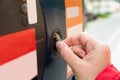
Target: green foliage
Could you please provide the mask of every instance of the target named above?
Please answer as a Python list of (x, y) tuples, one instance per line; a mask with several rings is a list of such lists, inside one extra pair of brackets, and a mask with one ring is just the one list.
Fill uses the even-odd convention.
[(110, 13), (102, 13), (104, 14), (99, 14), (98, 17), (103, 18), (107, 18), (112, 14)]

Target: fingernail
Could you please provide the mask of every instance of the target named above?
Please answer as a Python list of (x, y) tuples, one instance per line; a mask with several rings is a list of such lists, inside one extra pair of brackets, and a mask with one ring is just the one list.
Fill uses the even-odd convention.
[(85, 55), (85, 53), (80, 53), (83, 58)]
[(65, 43), (61, 41), (58, 41), (56, 44), (57, 50), (60, 51), (61, 49), (65, 47)]

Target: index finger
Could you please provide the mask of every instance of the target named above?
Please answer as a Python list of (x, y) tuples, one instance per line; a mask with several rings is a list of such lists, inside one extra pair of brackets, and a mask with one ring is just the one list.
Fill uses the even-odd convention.
[(66, 38), (64, 41), (69, 47), (75, 45), (80, 45), (84, 47), (86, 47), (89, 42), (89, 46), (91, 43), (92, 46), (97, 44), (94, 42), (98, 41), (92, 36), (91, 35), (84, 32), (79, 33), (81, 34), (75, 36)]

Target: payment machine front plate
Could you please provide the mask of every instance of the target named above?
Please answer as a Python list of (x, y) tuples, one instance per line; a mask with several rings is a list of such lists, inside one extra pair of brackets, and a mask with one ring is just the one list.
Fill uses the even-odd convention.
[[(22, 11), (23, 7), (23, 4), (26, 4), (25, 0), (1, 0), (0, 3), (0, 41), (7, 41), (3, 43), (2, 44), (0, 47), (0, 57), (4, 57), (2, 54), (7, 51), (6, 55), (10, 55), (8, 56), (4, 56), (6, 57), (5, 60), (0, 59), (0, 75), (4, 75), (6, 77), (0, 76), (0, 80), (16, 80), (17, 77), (17, 80), (30, 80), (36, 76), (38, 76), (39, 80), (41, 80), (44, 68), (45, 60), (46, 41), (46, 38), (45, 25), (42, 11), (41, 6), (39, 3), (39, 0), (36, 0), (37, 18), (37, 23), (33, 24), (29, 24), (28, 21), (28, 13)], [(26, 52), (27, 49), (30, 49), (29, 52)], [(10, 73), (13, 76), (8, 77)], [(8, 66), (10, 65), (14, 66), (12, 67)], [(10, 51), (14, 51), (12, 52), (10, 54)], [(34, 37), (31, 36), (34, 34)], [(11, 71), (11, 70), (15, 70), (16, 71)], [(6, 73), (10, 72), (7, 75)], [(14, 47), (17, 46), (18, 48)], [(24, 42), (24, 44), (21, 43)], [(21, 53), (24, 52), (24, 54)], [(24, 8), (25, 10), (25, 5)], [(31, 33), (32, 30), (32, 35)], [(33, 40), (32, 42), (30, 41)], [(16, 68), (14, 67), (17, 66)], [(31, 49), (30, 47), (31, 45)], [(27, 73), (27, 77), (26, 75)], [(30, 44), (27, 44), (28, 43)], [(16, 53), (13, 53), (14, 52)], [(33, 65), (30, 65), (31, 64)], [(20, 72), (21, 71), (23, 72)]]

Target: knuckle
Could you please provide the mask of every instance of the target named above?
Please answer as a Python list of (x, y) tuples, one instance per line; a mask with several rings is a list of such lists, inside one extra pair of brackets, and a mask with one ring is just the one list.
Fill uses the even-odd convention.
[(103, 47), (103, 53), (106, 57), (110, 56), (111, 52), (110, 53), (110, 48), (108, 44), (104, 44)]

